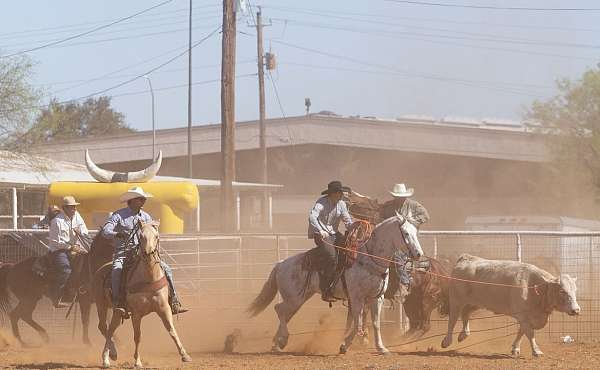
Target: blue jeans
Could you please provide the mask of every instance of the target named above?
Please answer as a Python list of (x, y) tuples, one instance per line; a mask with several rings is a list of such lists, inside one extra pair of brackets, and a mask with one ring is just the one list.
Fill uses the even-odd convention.
[(55, 279), (55, 283), (52, 288), (50, 293), (52, 298), (57, 300), (62, 297), (65, 285), (72, 271), (69, 259), (66, 250), (61, 250), (50, 253), (50, 258), (53, 268)]
[[(113, 255), (113, 260), (111, 276), (112, 297), (113, 305), (118, 304), (119, 299), (121, 292), (120, 293), (121, 285), (121, 278), (126, 255), (124, 246), (117, 246)], [(169, 286), (170, 294), (174, 301), (177, 300), (177, 297), (174, 285), (173, 277), (171, 268), (162, 260), (160, 264), (166, 276)]]
[(399, 284), (403, 285), (409, 288), (411, 283), (411, 276), (407, 268), (407, 264), (409, 260), (409, 257), (407, 253), (396, 251), (393, 257), (395, 264), (396, 272), (397, 270)]

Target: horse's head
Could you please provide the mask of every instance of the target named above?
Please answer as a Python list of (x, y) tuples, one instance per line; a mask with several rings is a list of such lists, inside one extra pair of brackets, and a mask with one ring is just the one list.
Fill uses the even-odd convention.
[(417, 228), (412, 224), (403, 216), (396, 212), (396, 215), (384, 221), (377, 226), (377, 232), (387, 232), (391, 240), (393, 247), (397, 250), (402, 250), (408, 253), (413, 259), (417, 259), (424, 255), (424, 254), (417, 236), (418, 232)]
[(140, 255), (145, 259), (149, 256), (158, 258), (159, 236), (158, 230), (159, 222), (155, 221), (149, 222), (147, 223), (140, 221), (139, 230), (139, 239), (140, 243), (139, 250)]

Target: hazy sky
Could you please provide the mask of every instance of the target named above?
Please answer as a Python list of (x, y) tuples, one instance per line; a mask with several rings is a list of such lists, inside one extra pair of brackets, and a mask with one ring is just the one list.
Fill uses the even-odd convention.
[[(382, 0), (358, 1), (328, 1), (254, 0), (249, 4), (263, 6), (263, 18), (272, 25), (265, 28), (265, 48), (276, 54), (279, 67), (272, 74), (285, 116), (304, 114), (304, 97), (311, 97), (313, 112), (328, 110), (341, 114), (393, 118), (403, 115), (490, 117), (517, 119), (535, 98), (546, 98), (555, 94), (554, 81), (560, 77), (578, 78), (584, 70), (596, 65), (600, 59), (600, 10), (559, 11), (482, 9), (415, 5)], [(61, 101), (83, 97), (119, 84), (158, 66), (183, 51), (187, 43), (187, 0), (174, 0), (169, 3), (137, 17), (61, 44), (27, 53), (36, 62), (34, 83)], [(0, 55), (11, 54), (84, 32), (159, 4), (162, 0), (44, 1), (21, 0), (4, 3), (0, 16)], [(193, 49), (193, 124), (220, 122), (220, 73), (221, 35), (217, 33)], [(187, 59), (185, 55), (150, 74), (156, 94), (157, 126), (162, 129), (187, 125)], [(251, 18), (239, 17), (237, 44), (237, 120), (257, 119), (256, 40)], [(150, 97), (146, 79), (138, 79), (105, 93), (112, 96), (115, 108), (124, 113), (129, 124), (140, 130), (151, 129)], [(596, 0), (561, 0), (439, 0), (438, 3), (543, 8), (600, 8)], [(221, 24), (221, 2), (212, 0), (194, 0), (193, 42), (213, 32)], [(267, 80), (267, 117), (282, 117), (271, 82)]]

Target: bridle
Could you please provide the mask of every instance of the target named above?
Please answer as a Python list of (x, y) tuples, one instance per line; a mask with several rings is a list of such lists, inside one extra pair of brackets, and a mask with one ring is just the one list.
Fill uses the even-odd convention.
[[(156, 239), (156, 243), (154, 248), (150, 252), (146, 252), (146, 251), (142, 244), (143, 242), (148, 243), (148, 242), (144, 235), (141, 233), (140, 241), (140, 245), (138, 248), (138, 256), (147, 263), (149, 259), (152, 264), (160, 263), (161, 258), (160, 257), (160, 239), (159, 235), (155, 235)], [(153, 228), (154, 226), (149, 225)]]
[[(361, 249), (364, 246), (367, 253), (372, 262), (379, 268), (386, 270), (389, 268), (389, 264), (383, 265), (377, 261), (377, 259), (372, 257), (374, 256), (369, 249), (368, 241), (376, 239), (376, 230), (374, 230), (371, 235), (371, 238), (366, 241), (357, 249)], [(407, 220), (405, 217), (401, 217), (403, 221), (398, 226), (404, 242), (407, 247), (409, 244), (403, 232), (402, 231), (402, 227)], [(412, 257), (412, 251), (410, 251), (410, 248), (407, 248), (408, 254)]]

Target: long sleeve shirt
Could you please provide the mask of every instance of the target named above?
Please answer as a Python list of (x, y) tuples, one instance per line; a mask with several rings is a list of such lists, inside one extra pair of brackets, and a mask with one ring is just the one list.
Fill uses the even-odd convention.
[[(124, 241), (118, 239), (116, 236), (119, 231), (123, 231), (130, 233), (139, 220), (145, 222), (151, 222), (152, 218), (148, 213), (141, 209), (137, 214), (129, 207), (125, 207), (114, 212), (109, 218), (102, 229), (102, 234), (105, 238), (110, 239), (115, 247), (122, 245)], [(139, 244), (137, 233), (132, 239), (134, 244)]]
[(327, 196), (320, 197), (311, 210), (308, 219), (309, 223), (308, 228), (308, 238), (312, 239), (315, 232), (319, 232), (324, 231), (333, 236), (337, 232), (341, 221), (348, 227), (352, 224), (353, 220), (349, 213), (345, 202), (341, 200), (334, 204), (330, 200)]
[(62, 249), (68, 249), (71, 245), (78, 244), (79, 240), (76, 234), (77, 233), (83, 236), (88, 236), (88, 230), (84, 221), (80, 214), (76, 211), (73, 217), (69, 218), (66, 214), (61, 213), (51, 220), (49, 230), (49, 246), (51, 251), (54, 251)]
[(407, 220), (417, 227), (419, 227), (424, 223), (428, 222), (430, 218), (429, 214), (425, 207), (418, 202), (412, 199), (406, 199), (404, 203), (400, 209), (396, 209), (396, 206), (394, 200), (390, 200), (383, 205), (381, 213), (382, 219), (386, 219), (390, 217), (395, 216), (396, 211), (402, 215), (407, 218)]

